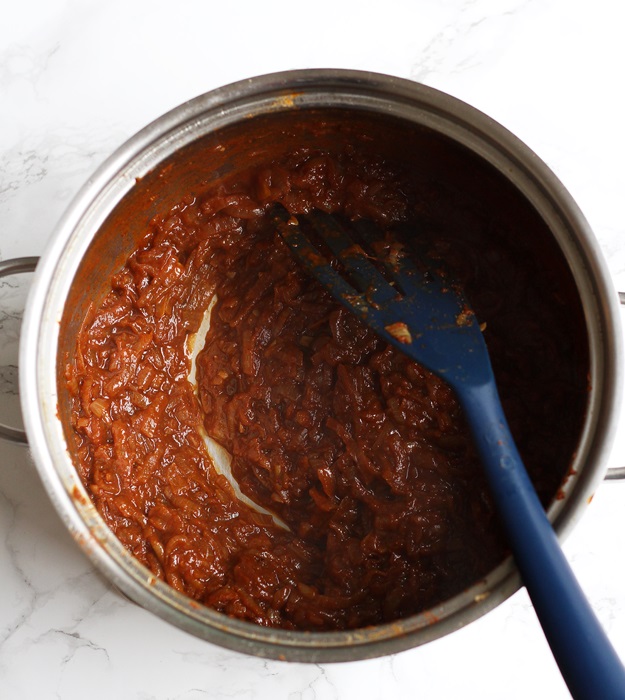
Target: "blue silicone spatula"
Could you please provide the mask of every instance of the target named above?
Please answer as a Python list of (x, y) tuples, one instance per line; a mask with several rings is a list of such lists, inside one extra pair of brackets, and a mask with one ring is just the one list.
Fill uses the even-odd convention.
[[(625, 670), (599, 623), (562, 552), (556, 536), (528, 476), (503, 413), (487, 348), (479, 325), (460, 288), (425, 257), (418, 267), (396, 246), (385, 246), (387, 254), (378, 254), (381, 231), (371, 222), (361, 221), (346, 225), (320, 210), (295, 218), (278, 204), (271, 213), (276, 227), (300, 263), (337, 299), (387, 341), (450, 384), (460, 401), (488, 478), (488, 482), (516, 562), (558, 666), (573, 697), (580, 700), (625, 699)], [(331, 266), (330, 257), (340, 262)]]

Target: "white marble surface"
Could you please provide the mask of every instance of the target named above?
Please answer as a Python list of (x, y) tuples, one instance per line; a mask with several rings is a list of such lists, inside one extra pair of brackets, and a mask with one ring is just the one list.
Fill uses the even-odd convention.
[[(342, 67), (375, 70), (418, 80), (464, 99), (510, 128), (551, 166), (579, 203), (593, 227), (618, 287), (625, 291), (625, 158), (623, 76), (625, 7), (614, 0), (388, 0), (384, 2), (323, 0), (306, 3), (272, 0), (217, 4), (206, 0), (87, 0), (3, 0), (0, 24), (0, 258), (39, 254), (64, 207), (93, 169), (133, 132), (180, 102), (227, 82), (269, 71), (303, 67)], [(302, 665), (261, 660), (222, 650), (173, 628), (116, 594), (75, 546), (49, 502), (26, 450), (2, 441), (0, 445), (0, 694), (5, 699), (211, 698), (317, 700), (333, 698), (515, 699), (568, 697), (524, 590), (474, 624), (437, 642), (387, 658), (348, 664)], [(625, 656), (625, 483), (604, 483), (565, 546), (566, 553), (621, 656)], [(14, 278), (0, 285), (0, 345), (3, 366), (14, 362), (16, 335)], [(625, 465), (625, 418), (610, 466)]]

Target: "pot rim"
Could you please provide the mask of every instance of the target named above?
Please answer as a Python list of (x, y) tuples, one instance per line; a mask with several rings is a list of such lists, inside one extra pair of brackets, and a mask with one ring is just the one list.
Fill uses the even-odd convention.
[[(572, 269), (582, 302), (589, 336), (591, 383), (586, 421), (571, 473), (562, 486), (561, 495), (547, 510), (560, 540), (568, 534), (604, 474), (616, 427), (624, 373), (617, 359), (623, 355), (618, 299), (601, 253), (586, 219), (557, 177), (528, 147), (501, 125), (468, 104), (428, 86), (383, 74), (337, 69), (308, 69), (270, 74), (240, 81), (194, 98), (153, 121), (114, 152), (85, 183), (62, 217), (38, 266), (25, 311), (20, 348), (20, 375), (22, 409), (31, 451), (49, 496), (76, 541), (102, 573), (136, 602), (183, 629), (228, 648), (262, 656), (315, 662), (361, 659), (394, 652), (430, 641), (467, 624), (502, 602), (518, 589), (521, 581), (511, 559), (507, 559), (481, 581), (429, 611), (392, 623), (346, 632), (310, 632), (275, 630), (231, 618), (198, 604), (158, 580), (123, 548), (95, 510), (71, 462), (57, 411), (56, 370), (59, 327), (64, 302), (76, 269), (93, 236), (118, 201), (131, 189), (136, 179), (150, 172), (165, 156), (210, 132), (256, 113), (329, 106), (365, 109), (412, 120), (454, 139), (485, 159), (520, 190), (547, 223)], [(333, 104), (320, 104), (320, 96)]]

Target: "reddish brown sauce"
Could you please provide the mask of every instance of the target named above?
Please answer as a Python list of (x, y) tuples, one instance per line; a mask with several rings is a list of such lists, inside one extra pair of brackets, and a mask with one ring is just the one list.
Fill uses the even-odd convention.
[[(459, 194), (347, 147), (332, 153), (308, 148), (242, 174), (226, 187), (190, 194), (170, 211), (155, 218), (140, 245), (111, 281), (110, 291), (84, 322), (66, 370), (80, 473), (101, 515), (126, 547), (157, 576), (192, 598), (225, 613), (261, 624), (300, 629), (354, 628), (397, 619), (433, 606), (481, 578), (504, 557), (504, 547), (480, 466), (453, 392), (441, 381), (380, 340), (303, 273), (265, 217), (270, 204), (279, 200), (295, 215), (316, 207), (352, 218), (369, 217), (382, 224), (414, 221), (421, 246), (445, 260), (466, 290), (485, 331), (504, 404), (517, 443), (543, 501), (553, 498), (574, 451), (584, 399), (584, 373), (571, 350), (576, 335), (557, 293), (558, 277), (535, 273), (535, 264), (515, 232), (500, 228)], [(224, 477), (216, 473), (204, 447), (202, 428), (233, 455), (233, 472), (245, 493), (289, 524), (289, 532), (237, 501)], [(196, 330), (214, 292), (218, 294), (204, 348), (197, 361), (198, 396), (188, 380), (187, 336)]]

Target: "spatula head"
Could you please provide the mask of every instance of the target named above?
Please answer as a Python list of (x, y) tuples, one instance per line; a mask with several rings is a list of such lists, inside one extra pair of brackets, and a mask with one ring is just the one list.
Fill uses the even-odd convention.
[(424, 255), (412, 255), (392, 232), (383, 230), (368, 220), (346, 222), (317, 209), (304, 216), (293, 217), (280, 205), (271, 212), (277, 228), (301, 264), (339, 301), (386, 340), (417, 362), (443, 378), (459, 392), (463, 387), (480, 386), (492, 380), (492, 369), (480, 325), (461, 288), (439, 262)]

